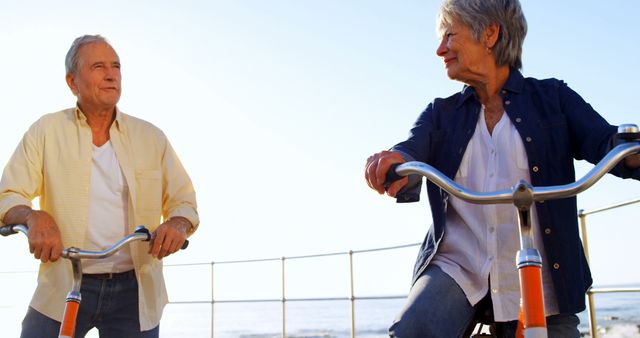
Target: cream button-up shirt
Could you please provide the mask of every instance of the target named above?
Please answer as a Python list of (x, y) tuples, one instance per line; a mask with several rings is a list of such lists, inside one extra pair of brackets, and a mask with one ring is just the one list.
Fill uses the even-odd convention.
[[(52, 215), (60, 230), (64, 247), (84, 247), (85, 243), (89, 205), (89, 191), (92, 163), (92, 134), (84, 114), (76, 107), (45, 115), (33, 124), (24, 136), (4, 170), (0, 184), (0, 220), (4, 219), (6, 212), (16, 205), (30, 205), (33, 198), (40, 197), (40, 209)], [(129, 188), (129, 233), (138, 225), (145, 225), (152, 233), (162, 221), (179, 215), (190, 220), (195, 229), (199, 223), (195, 194), (191, 181), (164, 133), (152, 124), (118, 111), (110, 130), (110, 139)], [(134, 242), (130, 247), (139, 287), (140, 330), (148, 330), (157, 326), (168, 299), (162, 272), (162, 262), (148, 255), (148, 243)], [(67, 292), (72, 284), (72, 270), (70, 262), (64, 258), (55, 262), (41, 263), (38, 276), (38, 283), (30, 305), (48, 317), (61, 321)]]

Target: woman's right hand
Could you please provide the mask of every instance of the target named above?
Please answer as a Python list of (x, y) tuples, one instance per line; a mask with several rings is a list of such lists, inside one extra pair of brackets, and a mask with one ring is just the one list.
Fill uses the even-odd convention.
[[(404, 163), (405, 161), (400, 153), (391, 151), (381, 151), (381, 152), (374, 154), (367, 159), (365, 170), (365, 179), (369, 187), (381, 194), (385, 194), (385, 188), (384, 184), (386, 179), (386, 175), (391, 165), (398, 163)], [(387, 190), (387, 194), (392, 197), (395, 197), (398, 192), (408, 183), (408, 178), (406, 177), (392, 183)]]

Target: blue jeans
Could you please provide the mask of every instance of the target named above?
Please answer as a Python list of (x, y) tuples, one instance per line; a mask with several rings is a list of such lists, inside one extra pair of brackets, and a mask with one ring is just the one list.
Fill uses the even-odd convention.
[[(138, 287), (135, 273), (131, 272), (120, 274), (110, 279), (95, 278), (85, 275), (82, 281), (81, 292), (82, 300), (79, 310), (76, 325), (75, 338), (83, 338), (91, 328), (98, 328), (100, 338), (159, 338), (159, 326), (149, 331), (140, 331), (138, 303)], [(21, 338), (55, 338), (59, 336), (60, 322), (53, 320), (30, 307), (23, 321)]]
[[(462, 290), (453, 279), (436, 266), (430, 265), (415, 283), (410, 292), (405, 306), (392, 325), (389, 330), (390, 337), (397, 337), (401, 338), (416, 337), (425, 338), (462, 337), (468, 327), (474, 319), (476, 308), (471, 306)], [(577, 316), (572, 314), (561, 314), (547, 317), (547, 329), (549, 338), (580, 338), (578, 328), (579, 320)], [(514, 338), (518, 321), (502, 323), (496, 323), (496, 333), (499, 338)]]

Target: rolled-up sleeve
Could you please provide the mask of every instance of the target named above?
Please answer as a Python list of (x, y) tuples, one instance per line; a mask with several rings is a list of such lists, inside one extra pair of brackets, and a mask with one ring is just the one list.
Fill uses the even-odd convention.
[(162, 161), (163, 183), (163, 218), (168, 219), (172, 217), (183, 217), (189, 220), (193, 226), (190, 233), (196, 230), (199, 224), (199, 218), (197, 210), (196, 194), (191, 180), (170, 143), (167, 141)]
[(6, 213), (12, 208), (19, 205), (24, 205), (31, 206), (32, 200), (40, 195), (43, 178), (42, 169), (43, 165), (42, 136), (42, 131), (38, 121), (32, 125), (22, 138), (4, 170), (0, 182), (0, 224), (4, 225), (2, 222)]

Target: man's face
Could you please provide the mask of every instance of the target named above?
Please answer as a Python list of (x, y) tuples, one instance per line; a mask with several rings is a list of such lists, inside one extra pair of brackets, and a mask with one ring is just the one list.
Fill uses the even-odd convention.
[(118, 56), (115, 51), (109, 44), (102, 42), (94, 42), (81, 47), (78, 52), (78, 63), (76, 73), (67, 74), (67, 83), (74, 94), (78, 99), (78, 103), (84, 110), (93, 109), (114, 109), (120, 97), (121, 91), (121, 84), (120, 61)]

